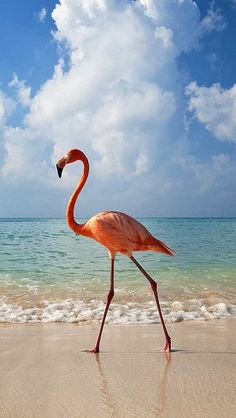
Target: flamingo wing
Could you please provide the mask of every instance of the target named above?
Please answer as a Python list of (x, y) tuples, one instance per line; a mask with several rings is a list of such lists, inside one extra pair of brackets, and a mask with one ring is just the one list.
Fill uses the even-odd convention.
[(174, 255), (174, 251), (169, 248), (161, 241), (152, 236), (148, 230), (139, 222), (137, 220), (126, 214), (119, 212), (111, 211), (113, 212), (101, 212), (90, 219), (86, 224), (86, 228), (89, 232), (89, 236), (108, 248), (108, 250), (114, 253), (119, 252), (129, 256), (132, 254), (132, 251), (148, 251), (146, 250), (158, 251), (170, 255)]

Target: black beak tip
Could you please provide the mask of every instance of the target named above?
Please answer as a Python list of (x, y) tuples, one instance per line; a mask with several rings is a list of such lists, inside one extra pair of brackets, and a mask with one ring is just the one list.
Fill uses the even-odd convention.
[(59, 178), (63, 177), (62, 176), (62, 173), (63, 169), (57, 165), (56, 165)]

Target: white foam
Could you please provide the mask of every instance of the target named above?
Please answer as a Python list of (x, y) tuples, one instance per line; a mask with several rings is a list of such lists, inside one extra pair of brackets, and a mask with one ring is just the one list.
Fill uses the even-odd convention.
[[(0, 322), (22, 323), (27, 322), (74, 322), (78, 323), (87, 322), (97, 322), (101, 320), (106, 305), (101, 301), (97, 300), (92, 300), (88, 303), (78, 300), (45, 301), (42, 307), (24, 308), (18, 305), (8, 303), (6, 297), (0, 299)], [(165, 302), (161, 303), (164, 317), (167, 322), (176, 322), (194, 320), (208, 320), (220, 318), (236, 317), (236, 305), (228, 304), (222, 302), (210, 306), (203, 300), (194, 299), (183, 302), (175, 301), (171, 303)], [(124, 324), (131, 324), (142, 323), (147, 324), (160, 322), (154, 302), (141, 303), (130, 302), (124, 305), (112, 303), (108, 312), (107, 319), (107, 323)]]

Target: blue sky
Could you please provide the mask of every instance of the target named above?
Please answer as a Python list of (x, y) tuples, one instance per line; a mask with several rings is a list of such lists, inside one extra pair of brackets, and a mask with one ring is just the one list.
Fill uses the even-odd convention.
[(171, 0), (77, 0), (46, 1), (36, 0), (1, 0), (0, 5), (0, 173), (0, 216), (64, 216), (66, 202), (81, 173), (81, 166), (68, 167), (61, 182), (56, 176), (54, 164), (68, 148), (79, 147), (87, 153), (91, 166), (91, 175), (78, 205), (78, 216), (89, 216), (97, 211), (115, 209), (124, 211), (136, 216), (236, 216), (236, 152), (236, 80), (236, 2), (232, 0), (211, 1)]
[[(0, 17), (0, 41), (1, 55), (0, 59), (1, 83), (3, 88), (7, 89), (8, 84), (11, 79), (14, 72), (18, 74), (19, 78), (27, 81), (35, 92), (52, 74), (53, 68), (58, 58), (57, 47), (51, 36), (51, 31), (56, 29), (54, 23), (50, 16), (56, 2), (52, 1), (31, 0), (31, 1), (24, 0), (20, 1), (14, 0), (3, 0), (0, 4), (0, 8), (1, 12)], [(46, 6), (47, 13), (45, 18), (40, 24), (38, 13)]]

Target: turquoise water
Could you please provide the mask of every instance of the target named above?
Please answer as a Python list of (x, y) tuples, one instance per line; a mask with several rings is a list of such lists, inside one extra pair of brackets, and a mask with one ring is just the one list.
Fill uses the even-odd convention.
[[(100, 320), (104, 309), (105, 296), (109, 286), (109, 259), (106, 249), (90, 239), (74, 235), (68, 228), (64, 219), (0, 219), (0, 322), (56, 321), (75, 322), (95, 321)], [(236, 218), (141, 218), (140, 221), (156, 236), (176, 251), (175, 258), (152, 252), (146, 252), (133, 254), (143, 266), (157, 281), (162, 308), (167, 321), (193, 320), (235, 316), (236, 258)], [(117, 254), (115, 269), (115, 296), (108, 317), (108, 322), (119, 323), (133, 323), (140, 322), (149, 323), (158, 322), (153, 296), (146, 280), (128, 258)]]

